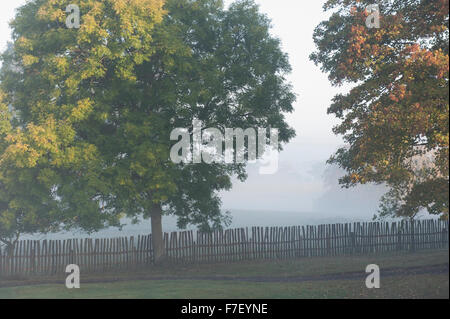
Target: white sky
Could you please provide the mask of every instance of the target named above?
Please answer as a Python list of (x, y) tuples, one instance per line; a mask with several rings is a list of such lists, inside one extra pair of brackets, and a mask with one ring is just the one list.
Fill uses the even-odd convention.
[[(276, 175), (261, 176), (251, 170), (246, 184), (236, 183), (232, 191), (223, 195), (224, 207), (228, 209), (243, 209), (295, 211), (299, 212), (313, 211), (318, 201), (322, 200), (325, 190), (320, 173), (324, 163), (343, 141), (332, 134), (331, 128), (337, 123), (333, 116), (329, 116), (326, 112), (332, 98), (339, 90), (330, 86), (327, 77), (309, 60), (309, 56), (314, 50), (314, 44), (312, 38), (314, 28), (326, 17), (322, 9), (324, 0), (257, 0), (262, 12), (266, 13), (272, 20), (273, 27), (272, 33), (282, 40), (283, 48), (290, 56), (293, 72), (289, 78), (298, 97), (295, 107), (295, 112), (287, 116), (289, 124), (297, 130), (297, 138), (286, 146), (284, 151), (280, 156), (280, 170)], [(25, 3), (27, 0), (2, 0), (0, 6), (0, 49), (4, 51), (7, 41), (11, 38), (8, 23), (14, 16), (14, 9)], [(342, 196), (349, 196), (346, 192), (342, 190)], [(232, 0), (224, 0), (228, 5)]]

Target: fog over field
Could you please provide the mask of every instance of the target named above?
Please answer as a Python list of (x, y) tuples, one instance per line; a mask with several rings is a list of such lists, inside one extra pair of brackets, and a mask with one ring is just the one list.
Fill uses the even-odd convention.
[[(326, 113), (335, 94), (349, 90), (348, 86), (332, 87), (326, 75), (308, 57), (315, 49), (312, 35), (315, 27), (330, 15), (322, 9), (325, 0), (317, 1), (259, 0), (260, 10), (270, 16), (273, 28), (270, 33), (282, 40), (282, 48), (288, 53), (293, 72), (287, 76), (297, 96), (297, 101), (294, 106), (295, 112), (286, 115), (286, 120), (296, 131), (297, 136), (285, 146), (279, 157), (279, 170), (274, 175), (259, 175), (257, 163), (249, 165), (248, 178), (244, 183), (234, 180), (231, 191), (222, 193), (223, 209), (231, 212), (232, 223), (229, 227), (299, 225), (372, 220), (377, 211), (380, 197), (387, 191), (383, 185), (365, 185), (343, 190), (338, 183), (338, 178), (343, 175), (343, 171), (336, 167), (327, 166), (326, 161), (343, 143), (342, 138), (333, 134), (332, 129), (339, 121), (333, 116)], [(0, 27), (0, 49), (5, 49), (7, 42), (12, 39), (8, 23), (14, 16), (14, 9), (27, 2), (23, 0), (12, 0), (2, 4)], [(100, 237), (145, 234), (150, 232), (150, 222), (146, 221), (132, 226), (128, 220), (123, 220), (125, 226), (122, 231), (115, 229), (107, 229), (91, 236)], [(163, 219), (164, 230), (168, 232), (177, 230), (176, 218), (166, 215)], [(75, 232), (66, 234), (40, 235), (39, 238), (84, 237), (88, 234)], [(229, 5), (232, 1), (226, 0), (224, 4)]]
[[(288, 77), (298, 97), (294, 113), (286, 115), (286, 120), (296, 131), (297, 137), (286, 145), (279, 156), (279, 170), (274, 175), (259, 175), (257, 163), (249, 165), (248, 178), (244, 183), (234, 180), (232, 190), (221, 194), (224, 210), (230, 211), (233, 219), (230, 227), (257, 226), (298, 225), (361, 220), (370, 220), (377, 211), (379, 197), (385, 192), (383, 186), (361, 186), (348, 190), (342, 190), (336, 180), (342, 173), (337, 167), (329, 167), (325, 164), (330, 155), (343, 145), (341, 137), (333, 135), (332, 128), (338, 121), (326, 112), (334, 95), (348, 88), (344, 87), (332, 87), (326, 75), (319, 70), (308, 57), (315, 48), (312, 36), (315, 26), (329, 15), (322, 10), (323, 1), (302, 1), (292, 2), (284, 1), (282, 6), (279, 1), (263, 0), (258, 2), (261, 11), (269, 15), (272, 20), (272, 34), (281, 39), (283, 48), (289, 55), (293, 71)], [(26, 0), (14, 0), (4, 4), (0, 27), (0, 49), (6, 48), (6, 43), (11, 40), (8, 23), (14, 16), (14, 9), (24, 4)], [(121, 232), (116, 229), (108, 229), (92, 236), (119, 236), (135, 234), (145, 234), (150, 232), (150, 224), (148, 220), (138, 225), (129, 225), (129, 221), (123, 220), (126, 225)], [(163, 219), (165, 232), (177, 230), (175, 218), (168, 216)], [(84, 232), (43, 236), (38, 238), (85, 236)], [(294, 24), (297, 28), (296, 32), (291, 32)], [(290, 6), (291, 10), (285, 10), (286, 5)], [(227, 0), (226, 6), (232, 2)]]
[[(280, 166), (279, 174), (271, 176), (258, 175), (255, 167), (250, 167), (249, 171), (251, 175), (245, 184), (235, 180), (233, 191), (222, 194), (224, 211), (229, 211), (233, 223), (228, 228), (259, 226), (283, 226), (310, 225), (353, 222), (358, 221), (370, 221), (377, 211), (379, 198), (385, 191), (384, 187), (371, 185), (361, 186), (350, 189), (342, 189), (338, 184), (337, 180), (342, 172), (338, 168), (316, 163), (311, 170), (296, 169), (287, 165)], [(109, 228), (93, 234), (89, 234), (82, 232), (72, 232), (42, 235), (32, 238), (47, 239), (82, 237), (113, 237), (149, 234), (151, 228), (149, 220), (144, 220), (137, 224), (132, 224), (130, 219), (123, 219), (124, 227), (120, 230), (116, 228)], [(165, 232), (179, 231), (175, 216), (163, 216), (163, 225)], [(275, 184), (277, 188), (283, 187), (283, 196), (274, 196), (270, 194)], [(187, 229), (196, 229), (194, 225)]]

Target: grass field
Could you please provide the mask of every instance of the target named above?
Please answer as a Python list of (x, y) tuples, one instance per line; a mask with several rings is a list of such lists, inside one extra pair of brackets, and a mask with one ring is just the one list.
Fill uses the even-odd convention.
[[(282, 298), (449, 298), (448, 250), (418, 252), (414, 254), (398, 254), (394, 255), (322, 258), (314, 258), (286, 261), (246, 262), (240, 263), (190, 266), (155, 267), (130, 273), (114, 273), (101, 275), (81, 276), (81, 288), (69, 290), (64, 286), (64, 278), (52, 279), (53, 283), (49, 284), (30, 285), (31, 283), (44, 282), (43, 278), (33, 278), (18, 282), (3, 281), (0, 285), (8, 285), (21, 284), (22, 286), (0, 288), (0, 298), (179, 298), (183, 299), (214, 298), (237, 298), (252, 299), (267, 298), (271, 299)], [(368, 264), (378, 264), (381, 271), (381, 289), (367, 289), (365, 285), (365, 269)]]

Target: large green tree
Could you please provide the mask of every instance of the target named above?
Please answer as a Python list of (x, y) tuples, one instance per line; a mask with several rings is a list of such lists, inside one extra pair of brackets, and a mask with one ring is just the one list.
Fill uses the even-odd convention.
[[(11, 24), (13, 41), (2, 56), (2, 67), (0, 75), (1, 136), (0, 151), (0, 238), (10, 244), (22, 233), (46, 232), (64, 227), (68, 228), (79, 227), (88, 231), (95, 231), (107, 225), (117, 225), (121, 215), (107, 208), (103, 199), (104, 194), (111, 194), (112, 189), (102, 174), (105, 164), (97, 146), (81, 136), (80, 128), (91, 118), (104, 117), (104, 113), (98, 103), (100, 95), (108, 95), (109, 89), (107, 79), (113, 81), (133, 81), (134, 68), (155, 52), (150, 45), (155, 24), (160, 23), (164, 13), (162, 1), (155, 0), (141, 1), (79, 1), (37, 0), (20, 7), (14, 20)], [(66, 24), (66, 9), (69, 4), (77, 4), (83, 13), (82, 24), (79, 29), (69, 29)]]
[[(79, 1), (82, 16), (80, 29), (68, 29), (62, 24), (63, 18), (53, 12), (70, 1), (39, 1), (35, 0), (21, 9), (13, 25), (16, 36), (14, 55), (5, 57), (5, 63), (22, 62), (20, 66), (27, 72), (3, 71), (1, 79), (7, 102), (19, 113), (18, 133), (12, 135), (12, 148), (19, 144), (21, 136), (33, 135), (26, 126), (42, 125), (44, 129), (54, 129), (55, 141), (37, 147), (41, 161), (31, 163), (38, 167), (48, 166), (55, 175), (53, 188), (59, 204), (73, 220), (85, 227), (96, 226), (124, 215), (151, 217), (153, 237), (157, 260), (164, 259), (161, 218), (164, 213), (178, 215), (179, 227), (194, 224), (205, 230), (220, 227), (227, 217), (222, 212), (218, 191), (231, 188), (230, 176), (236, 175), (243, 181), (246, 177), (244, 163), (227, 164), (223, 163), (175, 164), (170, 159), (170, 150), (174, 142), (169, 139), (173, 128), (188, 128), (192, 136), (194, 119), (202, 120), (204, 128), (278, 128), (280, 145), (295, 135), (285, 122), (283, 112), (291, 112), (295, 96), (285, 78), (290, 69), (287, 57), (280, 49), (280, 41), (270, 35), (270, 22), (252, 1), (238, 1), (225, 10), (222, 0), (167, 0), (161, 10), (162, 20), (143, 15), (147, 8), (140, 6), (148, 2), (153, 9), (158, 1)], [(121, 25), (116, 6), (131, 12), (124, 24), (131, 27), (128, 31)], [(6, 152), (5, 157), (18, 158), (17, 154)], [(55, 16), (60, 19), (51, 24)]]
[(390, 189), (381, 202), (381, 216), (391, 215), (413, 217), (423, 209), (448, 219), (449, 193), (449, 17), (449, 0), (426, 1), (422, 0), (379, 0), (380, 26), (376, 27), (376, 13), (368, 9), (374, 1), (340, 0), (329, 0), (323, 7), (331, 13), (330, 18), (318, 25), (313, 36), (318, 50), (311, 55), (311, 59), (329, 74), (330, 81), (335, 85), (346, 83), (353, 84), (353, 88), (346, 94), (336, 95), (328, 111), (342, 120), (334, 129), (335, 133), (343, 136), (348, 145), (338, 150), (329, 161), (344, 168), (348, 173), (340, 182), (347, 187), (363, 183), (386, 183)]

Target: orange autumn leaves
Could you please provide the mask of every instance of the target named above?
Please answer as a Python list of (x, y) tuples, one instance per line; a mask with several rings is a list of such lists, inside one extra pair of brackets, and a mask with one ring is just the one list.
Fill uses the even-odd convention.
[[(347, 143), (346, 147), (339, 149), (331, 158), (329, 162), (343, 167), (348, 173), (340, 182), (345, 186), (371, 182), (386, 183), (391, 189), (386, 203), (397, 203), (395, 210), (402, 206), (404, 216), (412, 216), (423, 207), (433, 213), (448, 216), (448, 202), (449, 112), (449, 87), (448, 0), (407, 2), (382, 0), (378, 2), (380, 10), (380, 28), (367, 28), (366, 21), (369, 14), (367, 7), (374, 2), (361, 0), (329, 0), (324, 8), (334, 10), (329, 20), (321, 23), (315, 30), (314, 38), (318, 50), (311, 55), (311, 59), (325, 71), (334, 85), (340, 85), (346, 82), (355, 85), (347, 94), (337, 94), (327, 112), (336, 115), (342, 122), (332, 129), (337, 134), (342, 135)], [(419, 201), (414, 199), (415, 190), (436, 185), (447, 185), (442, 193), (428, 193)], [(431, 159), (430, 166), (417, 170), (410, 159), (426, 155)]]
[(415, 65), (424, 68), (432, 68), (434, 72), (438, 79), (442, 79), (448, 76), (449, 68), (449, 57), (448, 53), (444, 53), (442, 49), (434, 50), (430, 50), (426, 48), (422, 48), (419, 44), (414, 44), (405, 48), (402, 53), (405, 57), (405, 69), (406, 75), (410, 78), (416, 76), (424, 76), (424, 74), (418, 73), (412, 73), (410, 69), (418, 69)]

